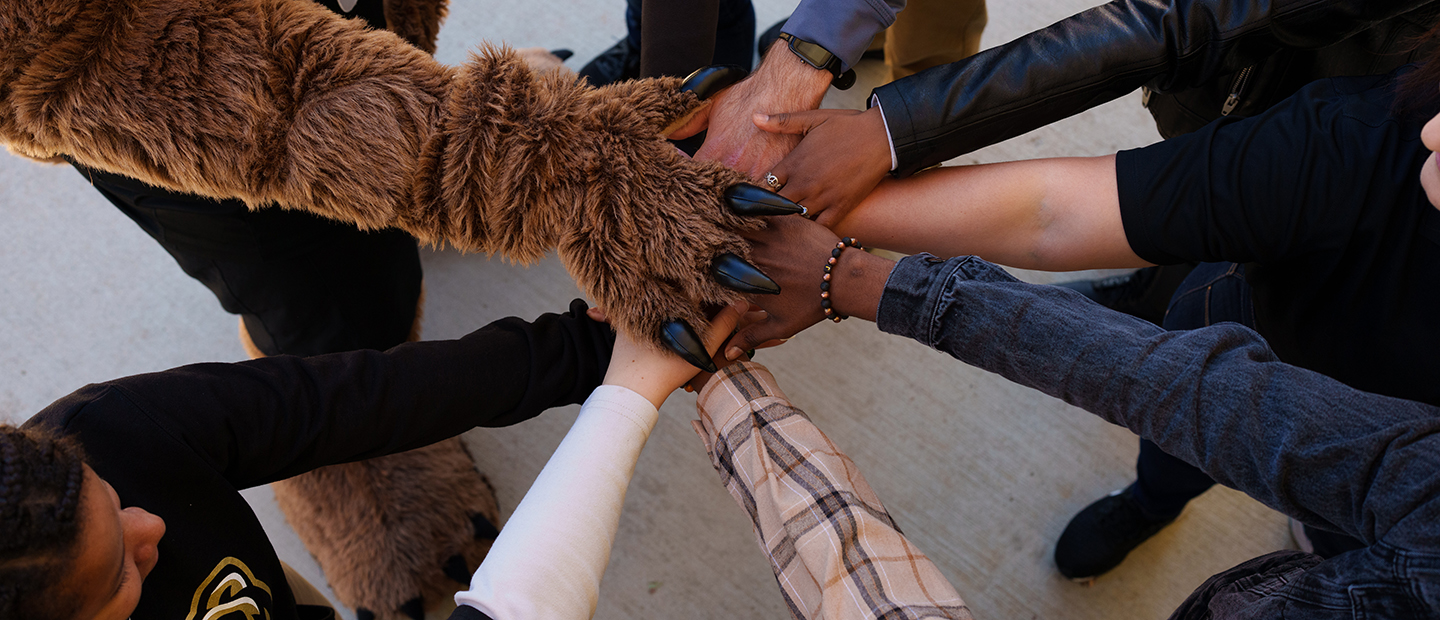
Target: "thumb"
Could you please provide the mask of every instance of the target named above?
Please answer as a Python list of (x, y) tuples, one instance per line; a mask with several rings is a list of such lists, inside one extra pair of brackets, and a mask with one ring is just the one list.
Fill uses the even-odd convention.
[(673, 122), (662, 131), (666, 139), (679, 140), (691, 137), (708, 128), (710, 113), (713, 108), (713, 101), (707, 101), (702, 103), (693, 110)]
[(711, 320), (711, 330), (705, 346), (708, 351), (715, 352), (722, 346), (737, 325), (749, 303), (745, 301), (744, 305), (734, 304), (726, 307)]
[(802, 111), (790, 113), (780, 113), (767, 115), (762, 113), (755, 113), (753, 117), (754, 124), (759, 128), (769, 133), (790, 134), (804, 135), (814, 128), (834, 117), (851, 115), (858, 112), (853, 110), (823, 109)]

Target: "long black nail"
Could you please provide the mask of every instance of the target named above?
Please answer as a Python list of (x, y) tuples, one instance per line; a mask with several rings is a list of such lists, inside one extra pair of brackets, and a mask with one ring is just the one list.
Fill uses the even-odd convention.
[(732, 212), (744, 216), (769, 216), (799, 214), (805, 211), (804, 207), (780, 195), (751, 184), (741, 183), (730, 187), (725, 192), (725, 198)]
[(757, 267), (732, 253), (725, 253), (715, 257), (712, 261), (710, 269), (712, 275), (719, 284), (743, 293), (776, 295), (781, 292), (780, 286), (767, 276)]
[(470, 519), (475, 533), (474, 538), (480, 540), (493, 540), (499, 537), (499, 529), (482, 514), (476, 512)]
[(664, 344), (683, 359), (697, 368), (712, 373), (718, 370), (699, 337), (689, 325), (677, 320), (672, 320), (663, 325), (661, 335)]
[(424, 620), (425, 614), (424, 612), (423, 599), (418, 596), (401, 604), (399, 611), (414, 620)]
[(680, 88), (681, 92), (692, 91), (703, 101), (747, 76), (749, 72), (742, 67), (733, 65), (713, 65), (698, 69), (688, 76), (683, 82)]
[(574, 55), (573, 50), (562, 48), (551, 50), (548, 52), (564, 61), (567, 60)]
[(455, 554), (448, 559), (442, 568), (442, 572), (449, 578), (461, 584), (469, 584), (472, 576), (466, 561), (462, 554)]

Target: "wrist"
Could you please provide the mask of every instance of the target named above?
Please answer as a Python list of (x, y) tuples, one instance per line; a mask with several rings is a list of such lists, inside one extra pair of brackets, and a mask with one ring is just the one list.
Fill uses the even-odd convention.
[(847, 249), (841, 253), (833, 273), (830, 298), (835, 310), (841, 314), (871, 321), (876, 321), (879, 302), (889, 275), (895, 266), (894, 262), (858, 249)]
[(790, 51), (784, 40), (777, 40), (765, 54), (760, 67), (750, 80), (762, 84), (762, 90), (776, 99), (772, 102), (783, 108), (769, 111), (775, 113), (814, 109), (818, 108), (834, 77), (830, 72), (811, 66)]

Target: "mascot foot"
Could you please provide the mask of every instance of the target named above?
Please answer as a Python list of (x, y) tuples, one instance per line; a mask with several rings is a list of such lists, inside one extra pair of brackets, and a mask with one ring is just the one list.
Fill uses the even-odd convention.
[(426, 601), (438, 604), (454, 594), (457, 583), (466, 586), (498, 534), (498, 506), (488, 482), (478, 473), (458, 437), (423, 448), (366, 461), (328, 467), (271, 485), (287, 519), (320, 565), (339, 601), (356, 610), (357, 620), (423, 620)]

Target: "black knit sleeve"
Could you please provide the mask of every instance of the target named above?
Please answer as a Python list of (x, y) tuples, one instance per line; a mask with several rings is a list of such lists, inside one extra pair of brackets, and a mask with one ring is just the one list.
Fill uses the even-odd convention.
[[(611, 329), (584, 316), (585, 304), (577, 300), (566, 315), (547, 314), (530, 323), (513, 317), (496, 321), (458, 340), (410, 343), (385, 351), (359, 351), (306, 358), (281, 356), (233, 364), (199, 364), (88, 386), (50, 408), (87, 416), (122, 410), (148, 418), (150, 424), (102, 424), (112, 432), (127, 428), (162, 429), (239, 489), (283, 479), (321, 466), (370, 458), (416, 448), (460, 434), (476, 426), (504, 426), (524, 421), (552, 407), (580, 403), (601, 382), (614, 341)], [(85, 408), (86, 398), (126, 398), (134, 407)], [(124, 435), (112, 435), (104, 441), (126, 442)]]

